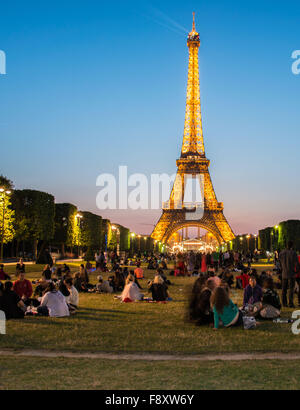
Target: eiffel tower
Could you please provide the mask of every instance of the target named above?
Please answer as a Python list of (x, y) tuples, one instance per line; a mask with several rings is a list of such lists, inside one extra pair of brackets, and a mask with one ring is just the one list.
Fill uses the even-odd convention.
[[(213, 187), (209, 171), (210, 160), (206, 158), (204, 144), (202, 125), (200, 98), (198, 52), (200, 45), (199, 35), (196, 31), (195, 24), (195, 13), (193, 13), (193, 28), (188, 37), (187, 43), (189, 50), (189, 63), (185, 119), (183, 140), (181, 154), (180, 158), (176, 161), (177, 167), (177, 172), (174, 184), (171, 192), (169, 201), (163, 204), (163, 212), (151, 235), (152, 239), (166, 243), (179, 230), (190, 227), (196, 227), (204, 229), (211, 233), (220, 244), (232, 240), (235, 236), (223, 213), (223, 203), (217, 201), (216, 195)], [(187, 193), (187, 187), (191, 182), (196, 181), (196, 185), (200, 194), (200, 198), (199, 202), (193, 200), (187, 204), (185, 197)]]

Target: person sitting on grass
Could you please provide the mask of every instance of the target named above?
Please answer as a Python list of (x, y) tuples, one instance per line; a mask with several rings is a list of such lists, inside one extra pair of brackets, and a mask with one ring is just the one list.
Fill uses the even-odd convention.
[[(94, 287), (89, 281), (89, 276), (87, 271), (83, 264), (81, 264), (79, 270), (77, 277), (75, 274), (75, 278), (78, 277), (76, 278), (80, 277), (80, 280), (81, 290), (79, 290), (77, 284), (74, 283), (75, 286), (78, 291), (88, 292), (92, 292), (94, 291)], [(71, 271), (68, 277), (71, 277)]]
[(9, 280), (11, 279), (9, 275), (4, 272), (4, 266), (2, 263), (0, 266), (0, 280)]
[(123, 291), (125, 285), (125, 281), (123, 273), (119, 268), (117, 269), (116, 270), (114, 276), (114, 281), (115, 289), (113, 290), (118, 291)]
[(228, 268), (226, 268), (221, 274), (220, 276), (219, 276), (222, 282), (228, 285), (228, 286), (230, 289), (233, 284), (234, 283), (233, 276)]
[(88, 288), (87, 288), (85, 280), (82, 277), (80, 272), (76, 272), (74, 278), (74, 286), (78, 292), (88, 292)]
[(72, 278), (69, 278), (65, 280), (65, 282), (66, 286), (69, 293), (70, 294), (66, 297), (66, 301), (68, 305), (70, 312), (71, 313), (75, 313), (78, 308), (79, 304), (79, 294), (77, 290), (73, 284), (73, 282)]
[(25, 278), (25, 273), (21, 271), (20, 270), (18, 274), (18, 278), (13, 284), (13, 289), (17, 294), (23, 301), (26, 306), (30, 305), (31, 301), (30, 299), (32, 295), (33, 291), (32, 285), (30, 281), (29, 280)]
[(47, 264), (44, 268), (42, 275), (42, 276), (45, 280), (50, 281), (52, 277), (52, 273), (51, 268), (49, 264)]
[(281, 306), (280, 299), (278, 294), (274, 288), (274, 283), (273, 278), (270, 277), (266, 278), (263, 285), (263, 289), (262, 308), (259, 312), (259, 317), (263, 319), (274, 319), (279, 317), (280, 316), (280, 312)]
[(242, 275), (236, 276), (236, 288), (239, 289), (245, 289), (249, 284), (249, 278), (250, 278), (248, 274), (246, 269), (244, 269), (241, 274)]
[(65, 298), (61, 292), (56, 289), (54, 283), (49, 282), (47, 287), (44, 292), (41, 302), (39, 307), (38, 305), (37, 311), (38, 315), (42, 316), (59, 317), (64, 317), (70, 315), (69, 309), (67, 304)]
[(24, 318), (24, 314), (26, 310), (26, 307), (24, 303), (21, 299), (17, 294), (17, 293), (13, 291), (13, 284), (11, 281), (7, 281), (4, 285), (2, 292), (1, 290), (2, 295), (0, 297), (0, 308), (5, 314), (6, 320), (13, 319), (17, 319)]
[(211, 296), (212, 292), (215, 288), (215, 281), (211, 279), (206, 280), (205, 276), (202, 276), (195, 281), (191, 295), (189, 303), (189, 310), (188, 312), (189, 320), (197, 325), (203, 325), (213, 323), (214, 316), (211, 308), (210, 301)]
[(44, 291), (52, 280), (52, 273), (49, 265), (46, 265), (43, 270), (41, 279), (40, 279), (37, 281), (32, 281), (33, 284), (37, 284), (38, 285), (35, 289), (34, 294), (34, 296), (42, 297)]
[(115, 283), (115, 277), (112, 275), (107, 278), (109, 279), (107, 279), (110, 286), (113, 290), (113, 292), (117, 292), (116, 286)]
[(156, 275), (160, 276), (164, 281), (166, 285), (171, 285), (171, 282), (169, 281), (161, 268), (158, 268), (156, 271)]
[(262, 288), (257, 284), (257, 280), (255, 275), (251, 275), (249, 280), (249, 284), (245, 289), (244, 291), (243, 306), (249, 313), (253, 313), (254, 314), (260, 310), (263, 295)]
[(228, 290), (225, 287), (221, 286), (215, 288), (212, 294), (211, 299), (211, 305), (213, 309), (214, 317), (214, 330), (218, 330), (221, 320), (225, 328), (226, 327), (235, 327), (243, 325), (243, 314), (238, 308), (232, 301), (229, 296)]
[(62, 269), (61, 267), (57, 267), (55, 273), (55, 279), (52, 279), (56, 282), (62, 280), (63, 275), (62, 273)]
[(69, 297), (70, 293), (67, 286), (66, 281), (70, 278), (68, 274), (67, 274), (60, 280), (58, 284), (56, 283), (56, 287), (58, 285), (58, 289), (66, 298)]
[(162, 277), (158, 275), (154, 276), (154, 280), (149, 282), (148, 287), (150, 292), (152, 292), (152, 297), (153, 301), (165, 301), (169, 298), (168, 291), (168, 287)]
[(125, 286), (123, 291), (120, 297), (122, 302), (130, 302), (139, 301), (143, 299), (143, 295), (140, 291), (136, 283), (135, 284), (135, 279), (133, 275), (129, 274), (126, 280)]
[(98, 283), (96, 285), (96, 292), (99, 293), (113, 293), (114, 289), (113, 288), (108, 280), (103, 280), (103, 278), (100, 274), (97, 278), (98, 279)]

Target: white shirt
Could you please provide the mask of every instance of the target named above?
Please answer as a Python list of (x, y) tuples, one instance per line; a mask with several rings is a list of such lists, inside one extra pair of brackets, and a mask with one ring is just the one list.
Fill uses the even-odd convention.
[(68, 316), (70, 315), (68, 306), (63, 295), (60, 291), (56, 291), (52, 292), (47, 292), (43, 297), (41, 301), (41, 306), (47, 306), (47, 307), (49, 311), (49, 316), (52, 317), (61, 317)]
[(79, 304), (79, 294), (77, 290), (73, 285), (70, 289), (68, 289), (70, 293), (70, 295), (66, 297), (66, 302), (69, 304), (73, 304), (71, 305), (78, 306)]
[(128, 284), (127, 284), (124, 289), (121, 296), (121, 300), (123, 301), (127, 298), (131, 299), (133, 301), (137, 300), (141, 300), (143, 296), (140, 291), (137, 285), (133, 282), (132, 282)]

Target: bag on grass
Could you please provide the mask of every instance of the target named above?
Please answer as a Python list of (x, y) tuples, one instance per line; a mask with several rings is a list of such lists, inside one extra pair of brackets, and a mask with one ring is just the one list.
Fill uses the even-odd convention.
[(271, 305), (265, 305), (261, 311), (260, 312), (261, 317), (265, 319), (274, 319), (279, 317), (280, 315), (280, 311), (273, 306)]
[(243, 317), (243, 321), (244, 329), (247, 330), (248, 330), (256, 328), (256, 321), (254, 317), (250, 316), (245, 316)]

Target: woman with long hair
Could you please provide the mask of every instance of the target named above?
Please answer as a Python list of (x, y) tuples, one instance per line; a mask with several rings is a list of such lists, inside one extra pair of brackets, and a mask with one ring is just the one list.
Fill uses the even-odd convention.
[(238, 308), (232, 301), (229, 296), (229, 291), (225, 287), (221, 286), (220, 287), (216, 287), (211, 297), (211, 305), (213, 310), (214, 316), (214, 330), (218, 330), (220, 319), (225, 327), (239, 326), (243, 325), (243, 317), (242, 313)]
[(148, 286), (150, 291), (152, 292), (152, 299), (155, 301), (165, 301), (169, 298), (168, 291), (167, 292), (168, 287), (165, 282), (163, 278), (159, 275), (154, 276), (154, 280), (150, 282)]
[(121, 295), (121, 298), (122, 302), (131, 302), (138, 301), (143, 299), (143, 295), (140, 291), (136, 283), (135, 282), (135, 277), (131, 274), (129, 274), (126, 279), (125, 286), (123, 291)]
[(188, 320), (198, 325), (213, 323), (213, 313), (210, 304), (210, 299), (212, 292), (215, 287), (215, 283), (211, 280), (206, 280), (205, 276), (200, 276), (195, 282), (190, 296), (188, 308)]

